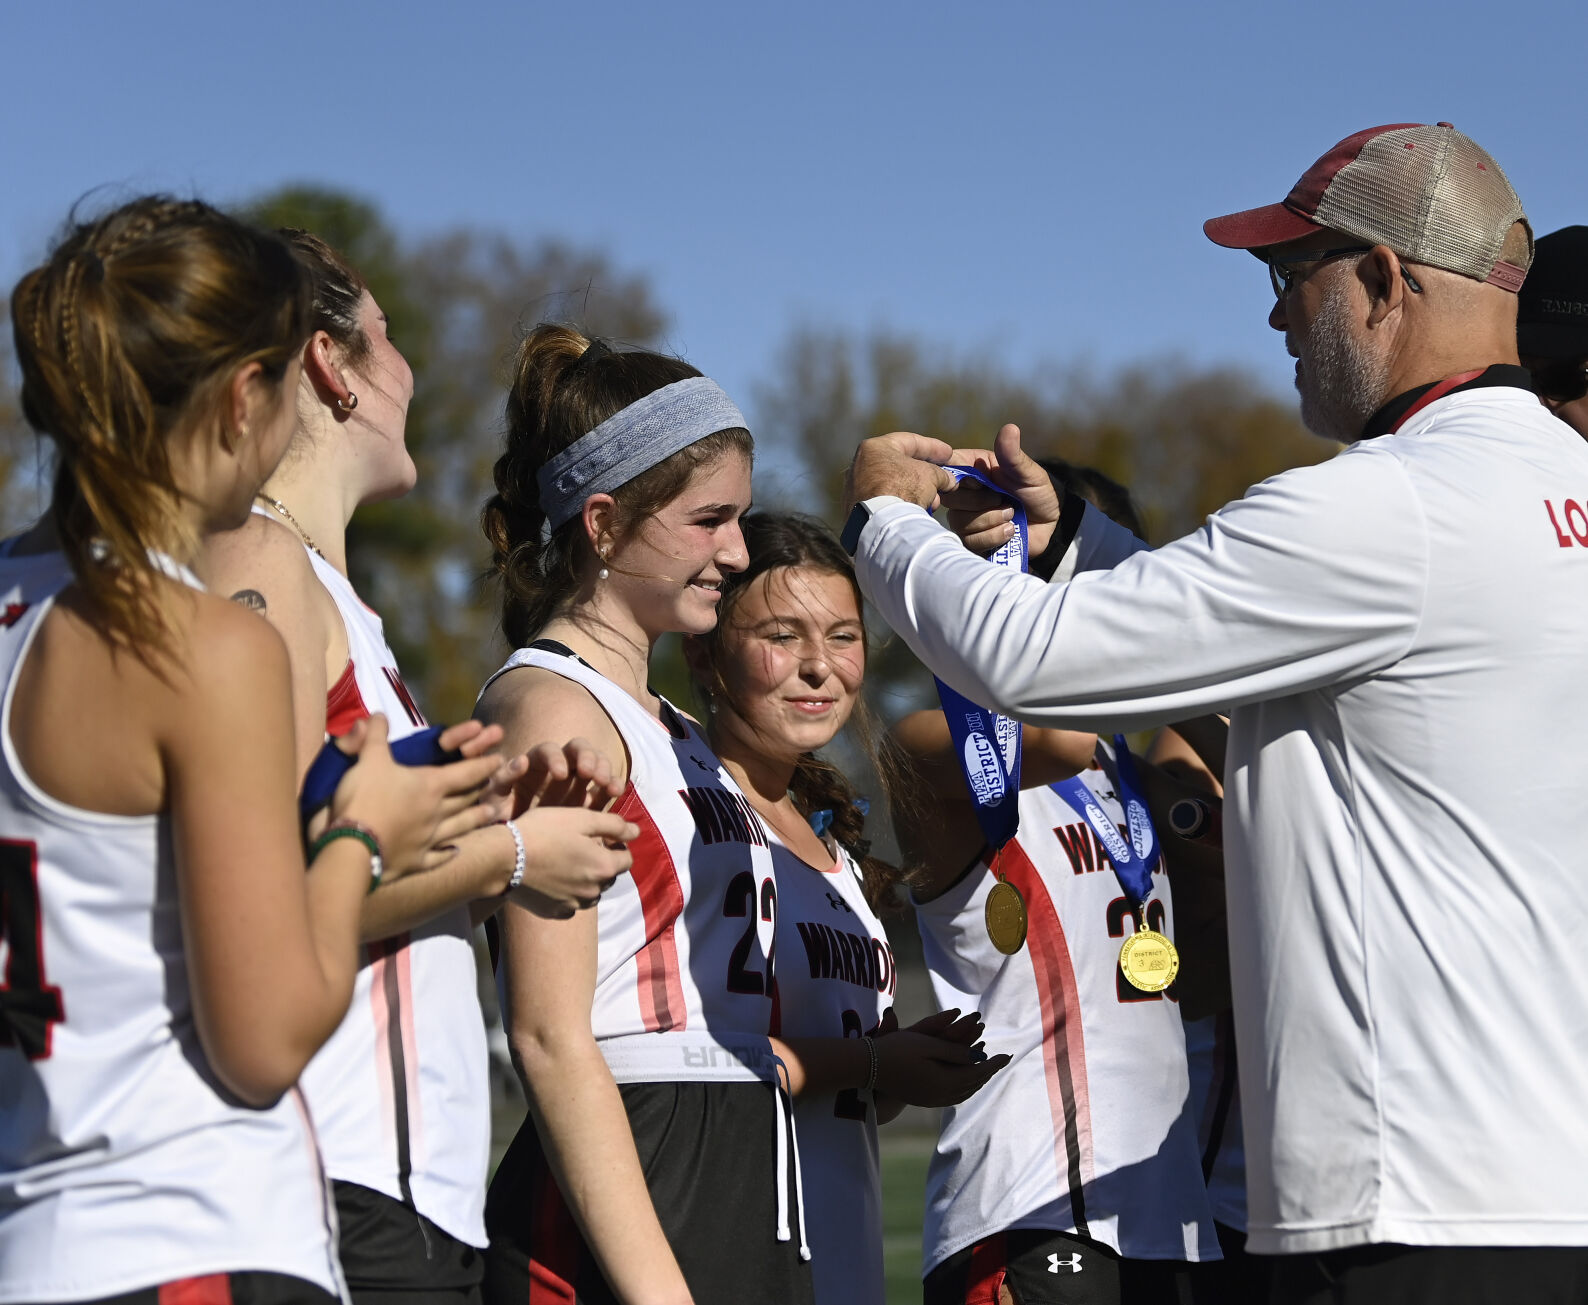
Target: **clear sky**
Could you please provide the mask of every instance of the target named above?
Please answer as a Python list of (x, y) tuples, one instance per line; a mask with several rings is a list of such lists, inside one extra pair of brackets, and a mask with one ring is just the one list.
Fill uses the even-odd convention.
[(1588, 4), (1530, 4), (1280, 3), (797, 3), (326, 3), (310, 6), (0, 0), (0, 278), (9, 283), (38, 256), (71, 203), (96, 186), (173, 189), (229, 203), (296, 179), (331, 183), (376, 201), (402, 233), (419, 235), (466, 223), (503, 229), (526, 240), (552, 234), (606, 250), (620, 268), (646, 273), (671, 317), (670, 343), (747, 402), (792, 325), (891, 326), (948, 346), (1000, 354), (1017, 370), (1089, 357), (1104, 365), (1159, 355), (1245, 363), (1283, 389), (1291, 367), (1266, 323), (1267, 277), (1249, 257), (1211, 247), (1199, 232), (1204, 217), (1280, 199), (1313, 158), (1353, 130), (1386, 122), (1450, 120), (1488, 147), (1513, 179), (1539, 233), (1588, 218), (1583, 93)]

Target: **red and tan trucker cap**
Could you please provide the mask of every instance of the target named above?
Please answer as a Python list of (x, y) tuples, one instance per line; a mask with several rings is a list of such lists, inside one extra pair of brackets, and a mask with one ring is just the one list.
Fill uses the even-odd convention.
[(1506, 236), (1514, 222), (1528, 223), (1518, 197), (1493, 157), (1449, 123), (1387, 125), (1361, 131), (1338, 143), (1307, 170), (1283, 202), (1205, 221), (1205, 235), (1223, 247), (1253, 250), (1298, 239), (1324, 227), (1388, 247), (1407, 261), (1448, 270), (1515, 292), (1521, 287), (1528, 268), (1499, 260)]

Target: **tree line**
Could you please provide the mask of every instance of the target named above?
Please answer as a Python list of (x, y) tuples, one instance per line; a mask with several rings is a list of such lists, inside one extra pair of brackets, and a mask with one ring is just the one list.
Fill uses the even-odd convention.
[[(600, 252), (552, 239), (526, 243), (493, 230), (463, 229), (406, 241), (372, 203), (333, 190), (291, 186), (252, 204), (249, 215), (269, 225), (310, 228), (339, 248), (365, 276), (416, 376), (406, 436), (420, 473), (418, 488), (403, 499), (360, 509), (349, 535), (349, 565), (355, 585), (382, 614), (393, 649), (433, 720), (466, 717), (478, 687), (506, 653), (483, 574), (489, 556), (476, 522), (502, 438), (507, 368), (522, 332), (540, 320), (561, 320), (625, 344), (658, 348), (668, 317), (644, 277), (622, 271)], [(1276, 396), (1239, 367), (1196, 368), (1169, 359), (1100, 372), (1077, 365), (1051, 365), (1018, 375), (999, 362), (884, 329), (862, 335), (807, 326), (795, 328), (750, 399), (758, 450), (757, 502), (809, 512), (835, 523), (844, 469), (858, 440), (894, 429), (913, 429), (961, 447), (986, 444), (1005, 420), (1020, 423), (1028, 450), (1095, 466), (1133, 489), (1154, 542), (1175, 538), (1266, 475), (1328, 456), (1332, 448), (1302, 430), (1292, 396)], [(8, 534), (30, 521), (47, 501), (46, 457), (20, 416), (10, 330), (0, 337), (0, 527)], [(919, 704), (929, 681), (901, 646), (884, 643), (871, 671), (873, 692), (900, 703)], [(682, 664), (675, 655), (658, 668), (658, 688), (687, 702)], [(691, 359), (709, 373), (711, 359)]]

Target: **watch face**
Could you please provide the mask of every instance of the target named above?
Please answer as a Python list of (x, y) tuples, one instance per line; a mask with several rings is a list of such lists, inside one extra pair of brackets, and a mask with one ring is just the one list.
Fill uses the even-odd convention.
[(840, 544), (852, 558), (856, 553), (862, 533), (872, 514), (864, 503), (855, 505), (846, 521), (840, 536)]

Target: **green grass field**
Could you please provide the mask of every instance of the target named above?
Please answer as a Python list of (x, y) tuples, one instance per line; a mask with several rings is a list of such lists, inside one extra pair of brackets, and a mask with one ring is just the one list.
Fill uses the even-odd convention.
[(885, 1305), (918, 1305), (921, 1300), (920, 1264), (925, 1174), (936, 1136), (918, 1131), (897, 1131), (884, 1127), (880, 1132), (883, 1202), (884, 1253), (887, 1292)]

